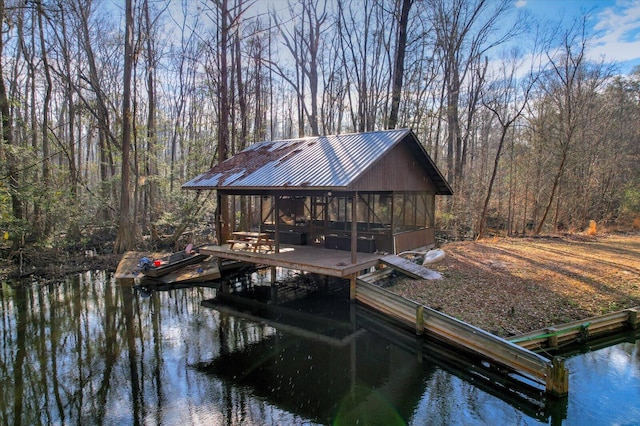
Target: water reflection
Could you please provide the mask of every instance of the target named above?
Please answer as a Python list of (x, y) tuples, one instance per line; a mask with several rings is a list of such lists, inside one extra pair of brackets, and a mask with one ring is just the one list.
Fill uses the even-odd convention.
[[(224, 424), (231, 425), (310, 424), (496, 424), (603, 424), (640, 422), (640, 347), (637, 341), (571, 357), (567, 364), (571, 370), (569, 398), (557, 403), (515, 387), (505, 375), (447, 349), (386, 327), (371, 313), (346, 302), (346, 287), (303, 277), (303, 285), (282, 285), (276, 294), (267, 287), (236, 282), (228, 284), (229, 293), (248, 295), (259, 303), (219, 293), (215, 288), (191, 288), (143, 293), (128, 283), (117, 283), (104, 273), (87, 273), (57, 285), (13, 287), (3, 283), (0, 293), (2, 320), (0, 356), (0, 424)], [(279, 306), (264, 306), (276, 299)]]

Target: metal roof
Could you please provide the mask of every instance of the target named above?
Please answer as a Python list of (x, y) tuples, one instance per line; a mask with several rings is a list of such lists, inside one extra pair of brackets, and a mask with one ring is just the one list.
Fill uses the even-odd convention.
[(187, 182), (182, 187), (186, 189), (272, 190), (277, 189), (346, 189), (354, 182), (378, 160), (403, 140), (407, 140), (414, 155), (424, 158), (425, 169), (440, 195), (452, 195), (451, 189), (411, 130), (407, 129), (381, 131), (305, 138), (257, 143)]

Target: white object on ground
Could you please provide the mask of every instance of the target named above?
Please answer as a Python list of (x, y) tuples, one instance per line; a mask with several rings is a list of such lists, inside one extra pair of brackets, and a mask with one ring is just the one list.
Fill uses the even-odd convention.
[(445, 259), (445, 252), (441, 249), (434, 249), (425, 253), (422, 263), (423, 266), (426, 265), (439, 262)]

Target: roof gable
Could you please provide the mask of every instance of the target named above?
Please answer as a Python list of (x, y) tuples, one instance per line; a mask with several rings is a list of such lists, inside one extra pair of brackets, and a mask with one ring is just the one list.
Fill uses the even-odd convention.
[(269, 190), (286, 188), (347, 190), (363, 174), (400, 142), (406, 139), (412, 145), (411, 150), (419, 157), (426, 156), (423, 162), (428, 169), (427, 174), (431, 180), (435, 179), (442, 182), (434, 182), (437, 189), (444, 188), (444, 195), (450, 194), (450, 188), (414, 135), (409, 129), (394, 130), (315, 137), (257, 143), (184, 184), (183, 188), (190, 189)]

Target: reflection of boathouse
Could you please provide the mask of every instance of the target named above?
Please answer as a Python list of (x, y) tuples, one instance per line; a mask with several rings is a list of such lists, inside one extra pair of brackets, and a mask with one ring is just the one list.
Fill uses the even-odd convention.
[[(457, 348), (443, 346), (437, 341), (416, 336), (382, 322), (377, 314), (367, 308), (346, 302), (344, 288), (335, 280), (322, 288), (296, 282), (296, 294), (282, 297), (280, 290), (294, 290), (288, 286), (277, 291), (278, 295), (261, 286), (253, 286), (228, 294), (218, 291), (215, 298), (203, 301), (202, 305), (219, 311), (234, 318), (245, 318), (249, 328), (256, 327), (260, 332), (243, 333), (233, 332), (234, 321), (220, 322), (220, 353), (195, 365), (199, 371), (212, 374), (249, 389), (252, 394), (286, 411), (321, 424), (404, 424), (416, 414), (422, 404), (437, 409), (428, 413), (432, 422), (442, 423), (460, 403), (459, 398), (485, 398), (490, 395), (503, 400), (529, 416), (548, 423), (548, 410), (554, 401), (545, 400), (538, 389), (524, 385), (513, 376), (504, 374), (504, 370), (462, 352)], [(466, 395), (464, 389), (469, 389), (475, 396)], [(475, 407), (482, 413), (483, 403)]]
[(256, 144), (184, 184), (183, 189), (217, 190), (218, 198), (229, 196), (230, 212), (216, 212), (216, 230), (221, 244), (230, 239), (231, 231), (254, 231), (269, 235), (276, 253), (282, 244), (311, 246), (350, 251), (355, 264), (356, 252), (372, 253), (377, 252), (397, 253), (407, 250), (434, 245), (435, 195), (452, 195), (452, 190), (413, 132), (407, 129), (305, 138)]

